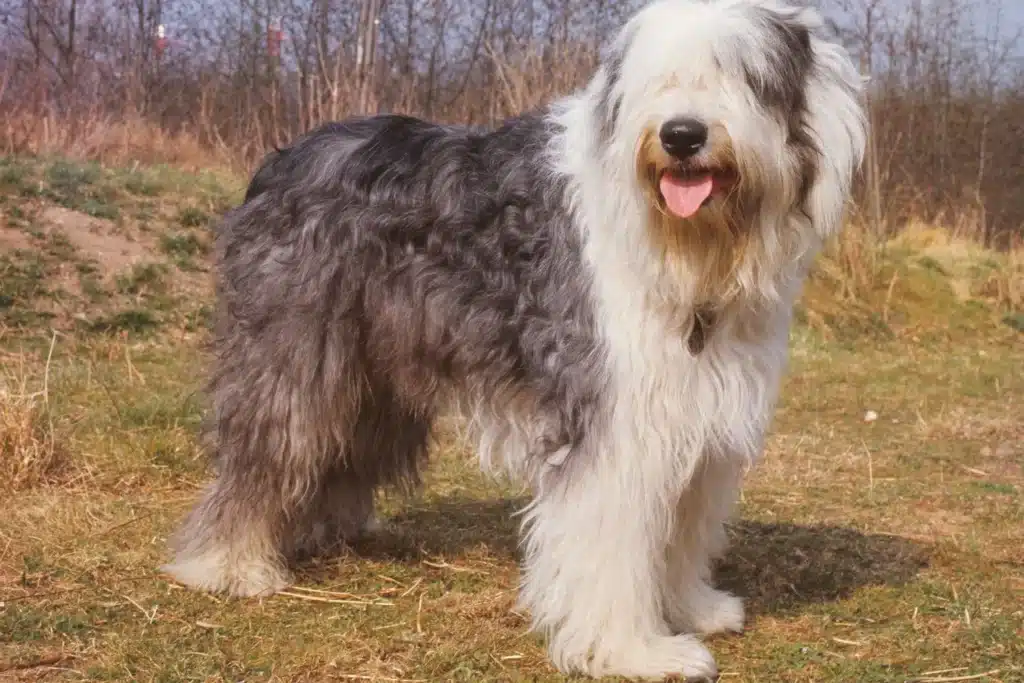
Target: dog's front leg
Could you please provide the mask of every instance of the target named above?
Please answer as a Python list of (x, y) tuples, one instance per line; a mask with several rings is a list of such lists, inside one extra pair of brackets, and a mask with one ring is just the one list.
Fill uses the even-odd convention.
[(724, 524), (732, 512), (739, 489), (742, 473), (742, 458), (728, 454), (717, 453), (705, 455), (677, 506), (673, 531), (667, 554), (667, 564), (663, 589), (665, 615), (674, 632), (707, 634), (726, 631), (741, 631), (744, 623), (743, 599), (713, 588), (711, 581), (711, 562), (725, 551), (727, 541)]
[(551, 659), (561, 671), (660, 679), (669, 674), (697, 679), (715, 676), (716, 668), (712, 655), (694, 636), (674, 635), (664, 617), (661, 588), (665, 567), (665, 553), (672, 528), (672, 518), (680, 486), (672, 456), (655, 452), (623, 452), (583, 445), (554, 466), (526, 514), (526, 552), (521, 604), (532, 612), (534, 628), (548, 636)]

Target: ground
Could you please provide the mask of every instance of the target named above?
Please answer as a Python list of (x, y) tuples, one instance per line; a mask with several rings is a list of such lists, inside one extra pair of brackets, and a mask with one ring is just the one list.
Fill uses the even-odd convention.
[[(203, 347), (210, 312), (209, 247), (211, 222), (241, 196), (239, 179), (214, 173), (191, 175), (169, 168), (110, 169), (60, 160), (0, 158), (0, 680), (277, 681), (562, 681), (513, 603), (517, 581), (515, 509), (524, 501), (521, 489), (482, 478), (464, 446), (446, 431), (439, 437), (425, 491), (411, 500), (386, 499), (387, 527), (378, 538), (300, 568), (296, 589), (265, 600), (234, 600), (185, 591), (156, 570), (167, 558), (166, 539), (210, 475), (195, 443), (202, 412)], [(848, 246), (823, 260), (801, 304), (793, 340), (792, 366), (763, 464), (748, 476), (739, 517), (731, 527), (732, 549), (718, 569), (719, 582), (749, 599), (747, 633), (708, 639), (726, 682), (1024, 681), (1024, 321), (1020, 254), (995, 254), (947, 238), (939, 231), (914, 227), (881, 247)]]

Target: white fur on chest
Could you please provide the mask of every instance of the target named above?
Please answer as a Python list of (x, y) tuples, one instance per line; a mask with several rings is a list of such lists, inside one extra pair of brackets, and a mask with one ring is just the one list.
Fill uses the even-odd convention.
[(625, 439), (690, 461), (703, 454), (741, 458), (751, 464), (759, 456), (765, 432), (770, 421), (786, 359), (786, 336), (788, 316), (783, 310), (762, 336), (751, 338), (737, 333), (737, 322), (727, 320), (711, 330), (707, 346), (697, 356), (690, 353), (683, 337), (637, 307), (616, 306), (615, 316), (606, 306), (605, 327), (614, 388), (610, 395), (614, 428)]
[[(798, 291), (798, 277), (780, 272), (771, 280), (779, 299), (759, 301), (756, 305), (733, 305), (719, 315), (709, 331), (706, 347), (696, 356), (689, 351), (686, 338), (696, 296), (685, 277), (668, 282), (666, 278), (679, 276), (678, 271), (670, 274), (654, 256), (643, 223), (629, 223), (619, 226), (604, 225), (585, 233), (585, 256), (592, 270), (598, 322), (607, 351), (610, 377), (610, 425), (618, 450), (643, 449), (645, 458), (659, 457), (680, 463), (684, 479), (704, 454), (736, 458), (752, 465), (759, 457), (785, 368), (792, 306)], [(618, 208), (631, 200), (621, 197), (604, 201), (605, 212), (633, 216), (641, 212)], [(597, 225), (599, 217), (593, 214), (583, 225)], [(666, 290), (677, 295), (666, 303)]]

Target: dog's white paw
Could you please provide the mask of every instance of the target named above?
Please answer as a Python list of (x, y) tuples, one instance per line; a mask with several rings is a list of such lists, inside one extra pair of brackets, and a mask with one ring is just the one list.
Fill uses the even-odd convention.
[(605, 653), (598, 652), (592, 660), (589, 673), (595, 676), (615, 675), (647, 680), (662, 680), (667, 676), (681, 676), (687, 681), (714, 681), (718, 675), (715, 661), (709, 650), (692, 635), (660, 636), (647, 640), (625, 643), (611, 652)]
[(743, 599), (723, 591), (712, 590), (714, 598), (706, 604), (705, 609), (692, 615), (696, 632), (704, 634), (710, 634), (724, 632), (742, 632), (744, 628), (745, 614)]
[(670, 625), (676, 633), (687, 633), (712, 634), (727, 632), (742, 632), (744, 628), (745, 614), (743, 599), (724, 591), (717, 590), (706, 584), (702, 584), (699, 588), (682, 600), (668, 606), (666, 615)]
[(225, 552), (212, 551), (201, 555), (189, 556), (180, 556), (160, 569), (182, 584), (196, 589), (214, 593), (224, 593), (240, 597), (266, 597), (286, 588), (293, 582), (293, 575), (280, 563), (257, 558), (231, 559)]

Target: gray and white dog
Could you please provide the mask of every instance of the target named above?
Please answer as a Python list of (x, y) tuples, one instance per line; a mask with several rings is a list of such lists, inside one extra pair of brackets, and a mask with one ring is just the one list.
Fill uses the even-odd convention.
[(867, 136), (860, 75), (814, 11), (777, 0), (658, 0), (635, 15), (615, 39), (595, 76), (581, 91), (486, 133), (388, 114), (325, 125), (267, 158), (252, 180), (244, 204), (228, 215), (218, 234), (219, 293), (211, 390), (215, 481), (179, 532), (169, 573), (191, 587), (245, 596), (271, 593), (290, 584), (289, 560), (359, 534), (374, 522), (374, 495), (383, 486), (416, 484), (435, 415), (455, 408), (466, 417), (483, 464), (522, 476), (535, 494), (525, 513), (521, 602), (548, 641), (552, 662), (563, 671), (647, 677), (715, 675), (715, 662), (698, 635), (743, 628), (742, 601), (711, 586), (710, 562), (724, 550), (724, 529), (745, 470), (759, 458), (784, 370), (792, 310), (810, 263), (826, 239), (837, 231)]

